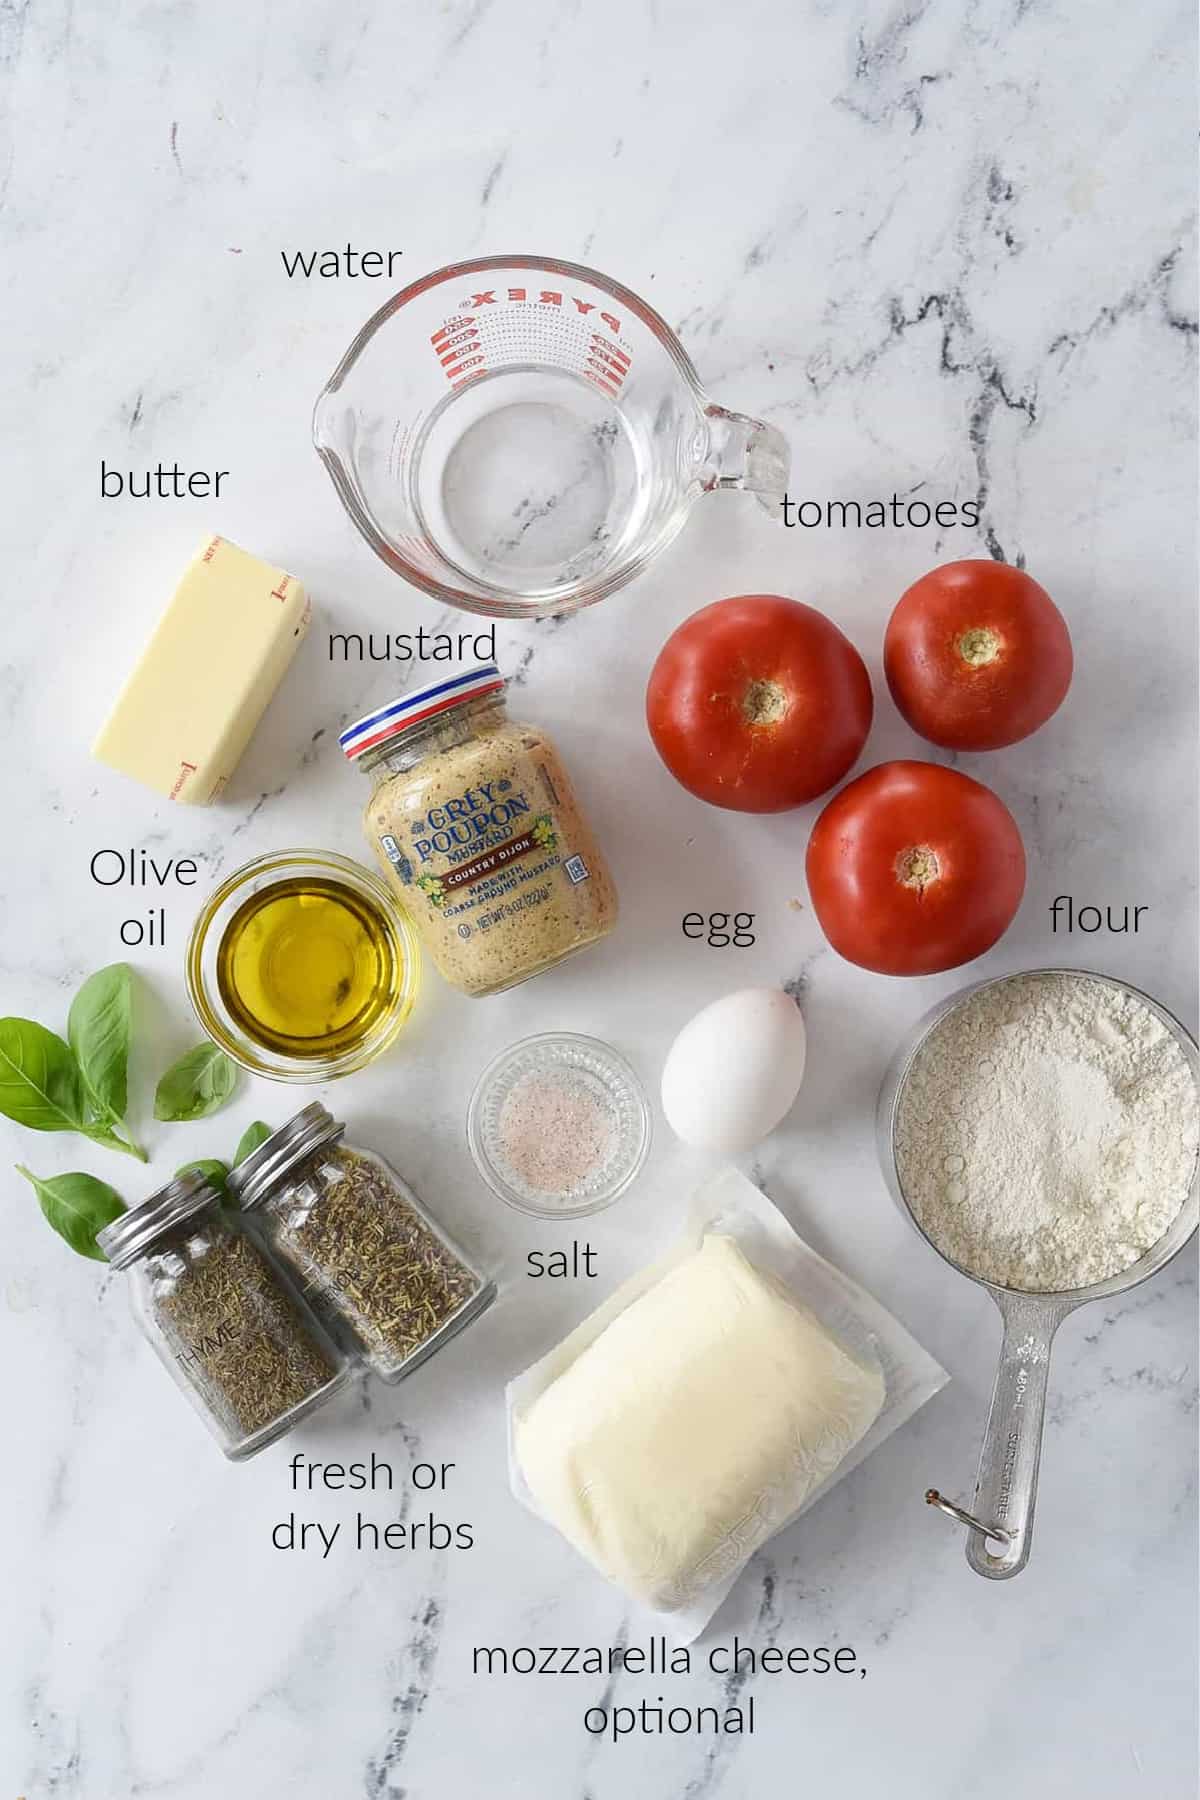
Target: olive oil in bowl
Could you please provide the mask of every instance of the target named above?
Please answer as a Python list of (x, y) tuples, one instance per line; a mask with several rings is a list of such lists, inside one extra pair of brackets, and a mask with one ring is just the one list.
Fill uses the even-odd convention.
[(411, 1010), (416, 991), (418, 950), (412, 928), (384, 885), (369, 871), (332, 853), (293, 852), (257, 859), (232, 875), (210, 899), (196, 923), (188, 955), (188, 987), (200, 1021), (213, 1039), (246, 1068), (284, 1080), (317, 1081), (361, 1067), (392, 1042)]
[(339, 882), (325, 877), (296, 877), (259, 890), (242, 903), (223, 932), (218, 951), (217, 979), (223, 1001), (243, 1029), (265, 1046), (285, 1055), (323, 1058), (354, 1049), (394, 1007), (401, 983), (399, 948), (389, 922), (374, 905)]

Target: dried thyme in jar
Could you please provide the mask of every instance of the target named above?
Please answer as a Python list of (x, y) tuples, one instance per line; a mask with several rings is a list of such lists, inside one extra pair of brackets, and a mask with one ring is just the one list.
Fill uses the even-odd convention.
[(190, 1395), (228, 1456), (239, 1461), (274, 1440), (339, 1387), (348, 1376), (344, 1359), (260, 1250), (221, 1209), (219, 1193), (198, 1173), (180, 1176), (102, 1231), (97, 1240), (113, 1267), (131, 1270), (133, 1306), (143, 1331), (180, 1386)]
[(344, 1126), (315, 1102), (285, 1124), (229, 1174), (228, 1190), (254, 1217), (269, 1249), (294, 1272), (310, 1302), (334, 1328), (346, 1331), (380, 1379), (395, 1383), (489, 1305), (495, 1288), (475, 1269), (389, 1164), (369, 1150), (342, 1142)]

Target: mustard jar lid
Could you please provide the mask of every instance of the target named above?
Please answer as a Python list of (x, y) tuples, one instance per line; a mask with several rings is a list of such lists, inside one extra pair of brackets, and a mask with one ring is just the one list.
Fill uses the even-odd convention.
[(505, 682), (496, 663), (491, 662), (477, 665), (458, 674), (413, 689), (356, 721), (339, 734), (339, 742), (345, 754), (351, 761), (407, 729), (454, 707), (490, 694), (503, 691)]

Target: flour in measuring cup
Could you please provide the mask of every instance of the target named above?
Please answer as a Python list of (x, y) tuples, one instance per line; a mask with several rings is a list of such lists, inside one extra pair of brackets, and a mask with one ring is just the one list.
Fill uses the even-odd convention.
[(944, 1253), (979, 1277), (1007, 1287), (1040, 1292), (1073, 1290), (1107, 1278), (1129, 1267), (1169, 1229), (1188, 1193), (1196, 1162), (1200, 1115), (1195, 1080), (1174, 1037), (1141, 999), (1084, 976), (1046, 974), (1015, 978), (980, 991), (934, 1029), (915, 1059), (903, 1091), (896, 1121), (896, 1169), (917, 1222)]

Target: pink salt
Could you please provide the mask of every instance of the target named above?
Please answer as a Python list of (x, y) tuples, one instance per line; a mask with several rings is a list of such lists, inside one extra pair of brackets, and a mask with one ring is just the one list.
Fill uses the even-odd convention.
[(499, 1148), (512, 1173), (532, 1191), (566, 1198), (583, 1186), (610, 1159), (616, 1131), (610, 1105), (569, 1073), (530, 1073), (513, 1086), (503, 1101), (497, 1123)]

